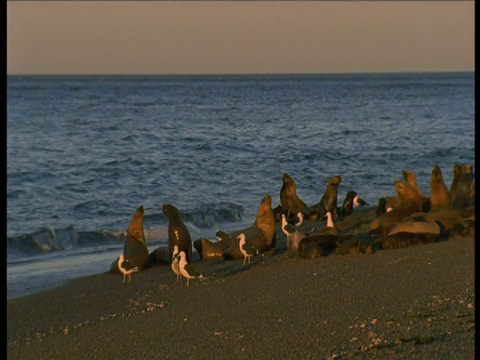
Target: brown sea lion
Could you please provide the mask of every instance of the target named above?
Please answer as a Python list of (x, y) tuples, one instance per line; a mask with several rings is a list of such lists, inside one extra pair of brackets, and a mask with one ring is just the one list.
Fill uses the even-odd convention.
[(292, 177), (285, 173), (284, 172), (282, 179), (282, 186), (280, 192), (280, 200), (283, 214), (287, 215), (287, 220), (290, 220), (292, 216), (297, 216), (298, 220), (295, 225), (299, 227), (302, 223), (304, 217), (309, 215), (310, 211), (307, 206), (298, 196), (296, 190), (296, 184)]
[(416, 174), (411, 170), (403, 170), (402, 172), (403, 178), (404, 176), (405, 181), (417, 189), (420, 196), (422, 200), (422, 211), (427, 212), (430, 210), (430, 198), (424, 195), (421, 190), (419, 186), (418, 186)]
[(392, 227), (406, 217), (416, 212), (422, 211), (422, 200), (417, 190), (411, 185), (407, 183), (403, 183), (401, 180), (397, 179), (394, 183), (400, 201), (399, 205), (379, 217), (374, 219), (371, 224), (369, 234), (381, 234), (384, 239)]
[[(130, 222), (123, 250), (124, 259), (130, 263), (134, 267), (138, 268), (139, 270), (143, 270), (149, 267), (149, 254), (143, 230), (144, 218), (144, 209), (141, 205), (135, 212)], [(111, 263), (110, 270), (111, 273), (122, 274), (118, 266), (118, 258)]]
[(190, 233), (183, 221), (180, 211), (174, 206), (170, 204), (163, 204), (162, 208), (165, 215), (168, 219), (168, 244), (170, 259), (171, 259), (173, 254), (174, 246), (177, 245), (179, 252), (184, 251), (186, 256), (186, 260), (189, 264), (192, 260), (192, 242)]
[(253, 226), (243, 229), (231, 232), (225, 235), (221, 241), (213, 242), (207, 239), (199, 239), (194, 242), (194, 246), (199, 253), (202, 259), (206, 260), (222, 258), (225, 260), (238, 259), (243, 259), (244, 257), (240, 250), (238, 236), (241, 232), (245, 234), (247, 244), (253, 246), (260, 254), (275, 247), (276, 239), (275, 234), (276, 228), (274, 215), (271, 206), (271, 194), (266, 194), (263, 198), (259, 206)]
[(338, 193), (338, 189), (340, 184), (342, 180), (341, 176), (337, 175), (332, 177), (328, 179), (326, 189), (319, 203), (316, 204), (310, 207), (311, 219), (323, 219), (327, 212), (331, 212), (334, 217), (338, 216), (337, 209)]
[(416, 188), (420, 196), (423, 196), (423, 194), (421, 190), (418, 185), (417, 180), (416, 174), (411, 170), (404, 170), (403, 169), (402, 174), (406, 182), (413, 186), (415, 188)]
[(454, 209), (463, 209), (473, 205), (471, 201), (472, 200), (471, 193), (471, 188), (473, 181), (473, 173), (471, 168), (462, 168), (462, 176), (458, 182), (456, 191), (455, 195), (452, 199), (451, 207)]
[(447, 208), (451, 208), (451, 203), (450, 194), (445, 184), (441, 170), (437, 163), (432, 170), (430, 185), (430, 211), (440, 209)]
[(455, 163), (453, 167), (453, 178), (450, 186), (449, 195), (450, 193), (450, 197), (452, 200), (455, 196), (456, 191), (458, 183), (462, 175), (462, 167), (459, 163)]
[(467, 219), (474, 219), (475, 213), (475, 206), (470, 207), (465, 209), (458, 209), (444, 208), (433, 210), (427, 213), (421, 212), (416, 212), (405, 218), (402, 222), (426, 221), (431, 223), (438, 224), (441, 228), (445, 236), (450, 236), (452, 231), (456, 224), (461, 223)]

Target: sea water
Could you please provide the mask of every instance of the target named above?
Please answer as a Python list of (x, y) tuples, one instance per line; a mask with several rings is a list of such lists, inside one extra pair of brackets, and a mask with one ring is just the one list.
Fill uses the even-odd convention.
[(63, 283), (68, 279), (107, 271), (122, 249), (130, 219), (140, 204), (145, 208), (144, 230), (149, 250), (166, 243), (168, 221), (162, 211), (162, 204), (170, 203), (179, 209), (193, 239), (204, 237), (214, 240), (216, 229), (233, 230), (252, 225), (261, 200), (266, 193), (272, 194), (272, 207), (278, 205), (283, 172), (296, 180), (298, 196), (310, 206), (320, 200), (329, 177), (340, 174), (339, 202), (352, 189), (373, 206), (381, 196), (395, 195), (393, 183), (406, 168), (415, 171), (420, 189), (428, 196), (430, 176), (434, 165), (439, 163), (448, 188), (452, 179), (454, 162), (474, 164), (474, 73), (416, 73), (412, 74), (355, 74), (212, 76), (7, 76), (7, 298), (13, 298)]

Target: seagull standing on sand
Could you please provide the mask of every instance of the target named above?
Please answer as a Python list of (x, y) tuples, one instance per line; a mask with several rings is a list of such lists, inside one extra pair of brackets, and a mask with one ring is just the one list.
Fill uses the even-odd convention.
[(244, 256), (244, 266), (248, 258), (248, 263), (250, 263), (250, 261), (251, 257), (258, 254), (258, 250), (252, 245), (246, 243), (246, 237), (244, 233), (242, 233), (237, 236), (237, 238), (239, 241), (239, 248), (241, 252)]
[(131, 282), (131, 274), (134, 272), (138, 272), (139, 268), (132, 265), (129, 261), (124, 258), (124, 254), (122, 252), (119, 256), (118, 261), (118, 266), (123, 275), (123, 281), (121, 282), (125, 283), (125, 279), (127, 275), (129, 279), (128, 283), (129, 282)]
[(184, 276), (187, 280), (187, 286), (189, 286), (189, 280), (192, 279), (197, 278), (202, 279), (204, 278), (202, 274), (195, 269), (192, 265), (188, 263), (186, 259), (186, 255), (184, 251), (181, 251), (179, 254), (180, 258), (179, 265), (180, 272), (182, 276)]
[(178, 249), (179, 250), (177, 245), (174, 245), (174, 250), (173, 250), (171, 267), (173, 271), (176, 275), (177, 279), (177, 285), (181, 279), (181, 275), (179, 263), (180, 260), (179, 253)]

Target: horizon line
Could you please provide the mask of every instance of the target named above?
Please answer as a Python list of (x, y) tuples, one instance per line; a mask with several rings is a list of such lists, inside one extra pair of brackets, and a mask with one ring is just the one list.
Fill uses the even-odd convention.
[(14, 73), (6, 74), (7, 76), (281, 76), (304, 75), (360, 75), (405, 74), (444, 74), (475, 73), (475, 70), (406, 70), (404, 71), (370, 71), (320, 72), (302, 72), (266, 73), (257, 72), (235, 73), (141, 73), (143, 72), (135, 73)]

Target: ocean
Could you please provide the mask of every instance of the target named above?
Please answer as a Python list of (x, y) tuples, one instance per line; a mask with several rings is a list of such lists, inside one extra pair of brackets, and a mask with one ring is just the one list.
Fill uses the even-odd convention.
[(69, 279), (107, 271), (123, 248), (126, 230), (137, 207), (143, 204), (145, 211), (144, 230), (149, 251), (167, 242), (167, 220), (162, 211), (162, 204), (170, 203), (179, 209), (193, 239), (205, 237), (215, 240), (215, 230), (235, 230), (252, 225), (262, 197), (270, 192), (273, 207), (278, 205), (283, 172), (292, 175), (297, 185), (297, 195), (310, 206), (320, 200), (329, 177), (340, 174), (339, 203), (349, 190), (354, 190), (368, 203), (376, 205), (380, 196), (395, 195), (393, 183), (406, 168), (415, 171), (420, 188), (428, 196), (430, 176), (434, 165), (439, 163), (448, 188), (453, 177), (454, 162), (475, 164), (474, 73), (413, 73), (409, 74), (378, 74), (138, 76), (7, 76), (7, 298), (14, 298), (65, 283)]

